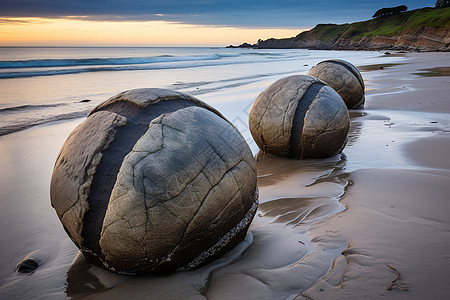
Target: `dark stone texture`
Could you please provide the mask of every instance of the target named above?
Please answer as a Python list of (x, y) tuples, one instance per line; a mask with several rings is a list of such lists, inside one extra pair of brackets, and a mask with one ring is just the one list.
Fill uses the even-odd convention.
[(296, 158), (301, 151), (301, 146), (302, 134), (304, 126), (305, 117), (313, 101), (320, 91), (325, 84), (319, 83), (312, 83), (307, 89), (300, 100), (297, 106), (293, 120), (293, 123), (291, 131), (290, 143), (289, 158)]

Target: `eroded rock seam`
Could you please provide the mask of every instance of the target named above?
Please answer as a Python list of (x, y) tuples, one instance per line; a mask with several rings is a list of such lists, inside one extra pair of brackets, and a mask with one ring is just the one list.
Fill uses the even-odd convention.
[(289, 146), (289, 158), (302, 158), (303, 154), (302, 152), (301, 141), (305, 118), (308, 110), (309, 110), (312, 103), (324, 85), (325, 84), (315, 82), (310, 85), (305, 92), (299, 101), (294, 116), (291, 131)]

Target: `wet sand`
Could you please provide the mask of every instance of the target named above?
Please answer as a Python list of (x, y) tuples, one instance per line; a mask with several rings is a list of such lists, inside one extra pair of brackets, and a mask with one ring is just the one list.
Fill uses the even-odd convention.
[[(245, 240), (224, 257), (199, 269), (164, 276), (134, 277), (116, 275), (89, 265), (65, 235), (48, 201), (48, 185), (54, 159), (66, 136), (79, 120), (37, 127), (0, 138), (1, 155), (10, 155), (9, 164), (2, 159), (0, 195), (16, 200), (0, 212), (1, 231), (10, 230), (9, 239), (15, 243), (22, 237), (23, 249), (37, 249), (36, 252), (19, 251), (17, 246), (2, 254), (0, 298), (17, 294), (24, 298), (35, 298), (33, 292), (40, 287), (50, 292), (39, 295), (44, 298), (105, 299), (375, 299), (443, 299), (450, 294), (450, 201), (450, 165), (448, 155), (450, 148), (450, 126), (449, 75), (440, 73), (435, 76), (417, 76), (419, 70), (450, 66), (450, 53), (410, 53), (401, 63), (383, 68), (361, 68), (367, 87), (366, 105), (363, 110), (353, 111), (348, 144), (341, 155), (329, 159), (294, 161), (258, 153), (257, 160), (260, 207)], [(14, 274), (14, 264), (26, 256), (38, 257), (41, 265), (32, 275)], [(12, 227), (8, 212), (28, 204), (18, 221)], [(49, 248), (58, 248), (56, 256), (45, 255)]]
[(252, 244), (229, 264), (190, 272), (189, 277), (200, 278), (202, 273), (212, 272), (199, 281), (191, 280), (184, 288), (176, 289), (173, 282), (186, 282), (168, 278), (130, 280), (106, 292), (96, 295), (101, 298), (120, 298), (128, 294), (136, 298), (157, 293), (168, 298), (184, 297), (218, 299), (347, 299), (380, 298), (403, 299), (445, 298), (450, 292), (447, 279), (450, 275), (450, 201), (450, 170), (448, 161), (450, 109), (448, 98), (448, 77), (420, 77), (412, 74), (416, 69), (443, 65), (450, 60), (448, 54), (408, 54), (407, 63), (390, 68), (363, 73), (369, 88), (365, 110), (353, 112), (351, 140), (343, 155), (325, 160), (294, 161), (258, 154), (258, 183), (260, 190), (260, 205), (258, 215), (251, 227)]
[(320, 236), (332, 243), (334, 238), (327, 235), (327, 230), (332, 230), (338, 238), (347, 240), (347, 246), (336, 259), (331, 270), (310, 288), (303, 292), (298, 298), (315, 299), (383, 298), (400, 299), (444, 299), (450, 292), (448, 281), (450, 274), (450, 219), (448, 215), (450, 175), (448, 171), (425, 171), (390, 169), (369, 169), (352, 172), (349, 179), (352, 183), (341, 203), (348, 209), (324, 222), (314, 225), (310, 234), (316, 237)]
[[(449, 76), (425, 77), (411, 76), (415, 69), (427, 69), (431, 66), (445, 66), (450, 63), (446, 54), (437, 55), (431, 54), (409, 54), (410, 61), (389, 71), (383, 78), (374, 78), (375, 88), (369, 92), (369, 100), (364, 110), (370, 114), (379, 109), (388, 110), (401, 110), (402, 114), (411, 118), (406, 124), (393, 118), (387, 121), (388, 126), (396, 127), (409, 126), (399, 129), (419, 138), (401, 144), (399, 151), (408, 161), (408, 165), (400, 169), (361, 169), (350, 172), (348, 179), (349, 186), (340, 203), (347, 209), (328, 219), (310, 226), (310, 237), (324, 236), (328, 240), (332, 241), (327, 232), (331, 229), (339, 239), (347, 240), (346, 249), (335, 259), (331, 268), (320, 280), (299, 295), (297, 299), (346, 299), (377, 298), (400, 299), (443, 299), (450, 295), (448, 280), (450, 276), (450, 165), (448, 157), (450, 146), (450, 125)], [(418, 117), (410, 111), (430, 112)], [(379, 90), (379, 86), (387, 87), (388, 93)], [(406, 91), (394, 92), (399, 87)], [(386, 147), (392, 142), (386, 139)]]

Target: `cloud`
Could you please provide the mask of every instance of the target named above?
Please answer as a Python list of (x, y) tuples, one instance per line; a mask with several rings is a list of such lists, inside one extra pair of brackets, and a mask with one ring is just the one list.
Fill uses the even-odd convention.
[(34, 19), (30, 20), (19, 19), (9, 18), (0, 18), (0, 25), (3, 24), (14, 25), (18, 25), (37, 24), (46, 24), (49, 22), (39, 20), (39, 21)]
[[(0, 17), (6, 18), (17, 17), (33, 17), (56, 18), (67, 17), (100, 21), (145, 21), (158, 20), (180, 23), (223, 26), (264, 27), (288, 27), (313, 26), (318, 23), (340, 23), (368, 19), (378, 8), (400, 5), (400, 1), (382, 0), (369, 2), (352, 0), (341, 1), (327, 0), (232, 0), (196, 0), (192, 1), (172, 0), (107, 0), (103, 1), (87, 0), (1, 0), (0, 7)], [(417, 1), (407, 1), (410, 8), (414, 8), (434, 5), (434, 1)]]

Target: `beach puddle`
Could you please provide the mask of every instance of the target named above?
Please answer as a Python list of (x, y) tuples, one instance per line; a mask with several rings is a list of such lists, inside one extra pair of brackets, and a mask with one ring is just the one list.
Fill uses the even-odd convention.
[(433, 67), (435, 68), (424, 69), (420, 69), (418, 70), (419, 72), (412, 73), (412, 74), (424, 77), (431, 77), (446, 76), (450, 76), (450, 67)]
[(407, 52), (400, 51), (400, 52), (393, 53), (389, 52), (385, 52), (383, 56), (381, 57), (388, 57), (386, 58), (397, 57), (405, 57)]
[(262, 213), (261, 216), (272, 218), (273, 222), (285, 223), (287, 225), (298, 226), (307, 222), (311, 222), (311, 220), (315, 220), (328, 214), (336, 209), (333, 204), (330, 205), (327, 198), (312, 197), (310, 198), (285, 198), (277, 199), (263, 203), (259, 207)]
[[(259, 153), (257, 165), (258, 173), (258, 184), (260, 191), (260, 216), (265, 217), (271, 222), (280, 223), (295, 227), (306, 225), (343, 210), (343, 208), (339, 203), (339, 199), (343, 195), (347, 182), (347, 174), (344, 170), (346, 162), (346, 155), (340, 155), (327, 159), (317, 159), (295, 160), (280, 158), (271, 155)], [(301, 229), (306, 230), (306, 226)]]
[(399, 65), (403, 65), (405, 63), (383, 63), (379, 64), (375, 64), (369, 65), (358, 66), (358, 69), (361, 71), (372, 71), (381, 70), (394, 67)]

